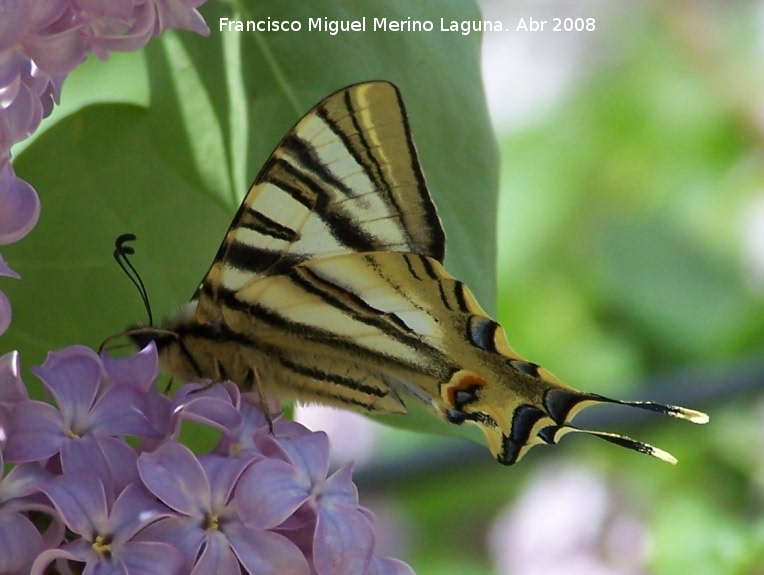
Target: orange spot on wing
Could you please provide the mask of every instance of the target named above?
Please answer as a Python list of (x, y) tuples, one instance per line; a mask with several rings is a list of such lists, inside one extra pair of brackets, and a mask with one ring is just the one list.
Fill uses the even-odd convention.
[(474, 393), (474, 388), (485, 386), (487, 383), (485, 379), (470, 371), (462, 370), (453, 375), (446, 387), (447, 400), (450, 406), (457, 406), (456, 394), (461, 391), (466, 391)]

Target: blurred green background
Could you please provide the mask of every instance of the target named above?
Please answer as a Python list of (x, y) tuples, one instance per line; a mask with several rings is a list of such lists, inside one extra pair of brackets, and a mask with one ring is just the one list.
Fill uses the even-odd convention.
[[(159, 315), (167, 314), (193, 291), (246, 185), (284, 130), (321, 96), (352, 81), (384, 77), (401, 85), (425, 171), (449, 235), (448, 269), (468, 283), (504, 325), (516, 350), (578, 388), (617, 397), (673, 402), (710, 412), (712, 422), (704, 428), (603, 406), (585, 424), (623, 432), (667, 449), (680, 459), (676, 468), (588, 438), (568, 438), (561, 447), (535, 449), (515, 468), (497, 466), (484, 448), (456, 440), (389, 430), (339, 412), (301, 416), (331, 430), (338, 461), (354, 457), (361, 502), (376, 511), (379, 551), (407, 560), (420, 575), (675, 574), (764, 574), (764, 73), (764, 4), (760, 2), (634, 2), (602, 0), (572, 3), (493, 0), (481, 3), (482, 17), (503, 22), (514, 31), (484, 33), (482, 74), (501, 154), (495, 155), (479, 74), (480, 36), (431, 33), (344, 35), (219, 36), (212, 18), (231, 8), (213, 0), (203, 7), (213, 32), (209, 40), (174, 34), (140, 55), (115, 55), (112, 62), (88, 64), (65, 84), (62, 106), (42, 137), (17, 149), (17, 171), (40, 191), (44, 218), (73, 225), (81, 241), (42, 220), (38, 230), (2, 255), (25, 279), (2, 284), (14, 304), (14, 326), (1, 344), (21, 349), (24, 363), (40, 361), (42, 350), (80, 341), (92, 345), (142, 316), (139, 302), (108, 259), (113, 236), (129, 229), (143, 238), (143, 272)], [(379, 12), (397, 18), (480, 18), (473, 3), (372, 3), (326, 2), (315, 14), (347, 18)], [(64, 269), (79, 274), (57, 286), (84, 310), (43, 323), (34, 302), (50, 291), (50, 273)], [(250, 133), (236, 131), (237, 105), (220, 106), (222, 88), (259, 93), (241, 109), (264, 120)], [(235, 42), (249, 43), (255, 57), (241, 65), (244, 85), (236, 86), (212, 58), (238, 53)], [(296, 2), (237, 2), (261, 16), (307, 8)], [(553, 32), (554, 18), (596, 18), (595, 31)], [(548, 21), (546, 32), (514, 32), (521, 17)], [(51, 216), (51, 198), (78, 195), (80, 202)], [(101, 293), (82, 298), (82, 275), (102, 286)], [(93, 102), (121, 102), (121, 106), (82, 108)], [(28, 332), (28, 324), (46, 326), (42, 335)], [(186, 173), (178, 169), (187, 159), (195, 168)], [(71, 214), (91, 214), (86, 225)], [(189, 255), (187, 245), (208, 245)], [(502, 172), (497, 200), (496, 171)]]

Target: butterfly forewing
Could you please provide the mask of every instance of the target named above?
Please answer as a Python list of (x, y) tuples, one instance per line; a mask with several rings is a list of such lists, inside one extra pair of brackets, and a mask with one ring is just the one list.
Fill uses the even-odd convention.
[(155, 341), (163, 368), (181, 379), (231, 379), (247, 390), (256, 385), (285, 398), (324, 403), (379, 414), (402, 414), (423, 408), (450, 427), (479, 426), (494, 457), (504, 465), (516, 462), (536, 443), (555, 443), (568, 432), (584, 431), (616, 444), (671, 461), (671, 456), (648, 445), (613, 433), (579, 430), (568, 423), (579, 410), (594, 403), (619, 403), (700, 423), (708, 421), (707, 415), (689, 409), (646, 402), (624, 402), (571, 389), (543, 368), (520, 357), (510, 347), (502, 326), (487, 316), (466, 286), (443, 269), (444, 233), (420, 169), (400, 93), (387, 82), (371, 82), (347, 87), (319, 103), (286, 135), (265, 164), (238, 211), (196, 296), (163, 330), (141, 330), (132, 335), (137, 344)]
[(302, 261), (361, 251), (397, 251), (426, 255), (442, 261), (444, 256), (444, 235), (437, 212), (428, 192), (409, 131), (404, 105), (397, 88), (387, 82), (372, 82), (349, 87), (330, 96), (308, 112), (282, 140), (264, 166), (242, 204), (199, 291), (198, 320), (205, 321), (219, 317), (218, 303), (225, 292), (234, 292), (258, 277), (282, 272)]

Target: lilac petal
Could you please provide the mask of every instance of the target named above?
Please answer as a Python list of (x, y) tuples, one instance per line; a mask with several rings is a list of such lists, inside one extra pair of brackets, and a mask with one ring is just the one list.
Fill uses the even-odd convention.
[(320, 499), (331, 498), (332, 503), (340, 503), (353, 506), (358, 504), (358, 495), (357, 488), (352, 481), (352, 464), (349, 464), (339, 469), (330, 477), (326, 481), (320, 490)]
[(210, 31), (203, 18), (199, 12), (191, 7), (188, 2), (184, 2), (176, 0), (151, 0), (156, 7), (157, 14), (156, 19), (157, 22), (154, 31), (154, 35), (159, 36), (168, 28), (175, 28), (187, 30), (198, 33), (203, 36), (208, 36)]
[[(4, 50), (0, 50), (0, 107), (8, 106), (12, 102), (16, 95), (21, 84), (21, 76), (24, 71), (30, 67), (29, 61), (15, 49)], [(2, 136), (0, 138), (0, 151), (3, 155), (7, 153), (11, 146), (4, 144)], [(6, 162), (0, 161), (0, 168), (5, 168)], [(2, 145), (7, 145), (7, 147), (2, 147)]]
[(182, 418), (206, 425), (225, 431), (237, 428), (241, 423), (241, 415), (237, 409), (227, 400), (221, 401), (216, 399), (205, 397), (200, 397), (190, 401), (179, 408)]
[(7, 277), (11, 277), (18, 280), (21, 276), (9, 267), (7, 265), (2, 257), (0, 253), (0, 276)]
[(284, 574), (299, 575), (308, 575), (310, 569), (302, 551), (284, 536), (268, 531), (257, 531), (239, 524), (227, 526), (225, 531), (232, 549), (247, 572), (253, 575), (280, 575)]
[(60, 102), (61, 91), (66, 75), (56, 75), (45, 78), (44, 87), (36, 92), (38, 95), (43, 111), (43, 117), (49, 116), (52, 112), (54, 106), (59, 104)]
[(12, 411), (10, 425), (11, 429), (5, 449), (6, 461), (21, 462), (36, 461), (48, 458), (58, 453), (65, 438), (63, 429), (64, 423), (60, 412), (50, 405), (45, 403), (31, 400), (19, 403)]
[(0, 356), (0, 403), (13, 404), (18, 403), (29, 398), (20, 374), (20, 364), (18, 351), (12, 351)]
[(50, 352), (43, 364), (32, 368), (32, 372), (41, 380), (54, 397), (68, 425), (86, 420), (86, 415), (95, 400), (101, 377), (101, 367), (99, 357), (89, 348), (82, 346), (71, 346), (54, 352)]
[(240, 575), (239, 562), (230, 547), (224, 534), (217, 530), (215, 531), (209, 531), (202, 554), (191, 572), (192, 575)]
[(294, 463), (283, 443), (313, 434), (313, 431), (308, 431), (301, 424), (285, 419), (279, 419), (279, 421), (274, 423), (273, 434), (267, 426), (256, 430), (253, 434), (252, 441), (256, 449), (266, 456), (270, 458), (280, 459), (291, 464)]
[(26, 53), (44, 73), (52, 75), (68, 74), (86, 60), (86, 45), (79, 33), (79, 26), (75, 26), (57, 32), (42, 36), (38, 35), (27, 35), (23, 40), (22, 45)]
[(365, 572), (371, 559), (374, 547), (374, 532), (368, 518), (354, 507), (344, 505), (320, 506), (316, 528), (316, 533), (313, 550), (313, 557), (316, 570), (319, 575), (351, 575)]
[(280, 444), (289, 455), (291, 459), (297, 467), (305, 471), (314, 484), (326, 478), (329, 467), (329, 445), (328, 436), (323, 432), (316, 432), (309, 435), (293, 439), (281, 440)]
[(1, 290), (0, 293), (0, 336), (7, 330), (11, 323), (12, 317), (11, 305), (7, 297)]
[(0, 573), (10, 575), (24, 575), (28, 573), (36, 557), (43, 549), (43, 541), (35, 526), (25, 517), (18, 513), (0, 513)]
[(186, 447), (176, 443), (168, 443), (151, 453), (143, 453), (138, 460), (138, 467), (141, 478), (150, 491), (172, 509), (189, 516), (196, 517), (211, 509), (211, 493), (209, 483), (201, 465), (192, 452)]
[(173, 397), (173, 405), (175, 409), (181, 408), (195, 400), (203, 398), (208, 399), (213, 399), (232, 404), (234, 404), (231, 393), (225, 383), (187, 383), (177, 390)]
[(142, 485), (135, 483), (127, 486), (119, 495), (112, 508), (108, 521), (108, 532), (112, 534), (116, 543), (130, 540), (140, 530), (160, 519), (171, 515), (170, 510), (155, 499)]
[(156, 25), (156, 19), (155, 14), (148, 3), (137, 6), (133, 14), (135, 18), (128, 30), (120, 30), (112, 34), (93, 32), (87, 32), (87, 38), (90, 46), (96, 56), (101, 59), (107, 59), (109, 51), (134, 51), (144, 46), (149, 40)]
[(160, 437), (161, 433), (154, 427), (152, 408), (145, 393), (133, 387), (120, 385), (109, 388), (95, 403), (89, 416), (89, 432), (100, 435), (131, 435), (141, 437)]
[[(5, 478), (0, 483), (0, 504), (3, 504), (10, 500), (22, 498), (32, 494), (38, 491), (38, 487), (46, 480), (50, 478), (50, 474), (37, 463), (22, 463), (13, 467)], [(0, 454), (0, 465), (2, 465), (2, 454)]]
[(156, 430), (158, 437), (144, 438), (141, 442), (138, 451), (142, 452), (147, 451), (153, 451), (166, 441), (177, 439), (180, 432), (180, 419), (172, 415), (170, 399), (161, 393), (151, 392), (146, 395), (150, 410), (150, 417), (152, 428)]
[(181, 573), (182, 560), (179, 551), (164, 543), (131, 541), (125, 544), (120, 556), (128, 575), (177, 575)]
[(64, 474), (72, 476), (85, 475), (95, 476), (104, 485), (107, 499), (107, 507), (111, 502), (111, 495), (113, 491), (113, 483), (111, 469), (105, 456), (96, 440), (91, 437), (87, 436), (76, 440), (65, 441), (61, 447), (61, 464)]
[(39, 216), (40, 202), (35, 190), (26, 182), (18, 178), (15, 174), (12, 166), (9, 162), (4, 168), (0, 169), (0, 204), (3, 208), (0, 212), (0, 245), (14, 243), (28, 234), (37, 222)]
[(237, 485), (235, 499), (238, 513), (244, 524), (261, 529), (268, 529), (279, 525), (291, 515), (307, 500), (310, 487), (290, 464), (278, 460), (262, 460), (254, 463), (242, 476)]
[(239, 409), (242, 414), (242, 428), (246, 428), (248, 430), (248, 434), (251, 435), (255, 430), (263, 428), (267, 426), (267, 420), (262, 409), (258, 405), (257, 407), (246, 401), (242, 401), (240, 405)]
[(69, 528), (87, 540), (92, 540), (96, 532), (105, 532), (105, 527), (107, 523), (107, 505), (104, 487), (96, 477), (88, 475), (81, 475), (77, 477), (60, 476), (44, 485), (40, 488), (49, 498)]
[(42, 105), (39, 99), (25, 83), (21, 83), (13, 100), (4, 110), (2, 119), (5, 123), (8, 134), (6, 137), (13, 142), (21, 141), (29, 136), (38, 128), (43, 116), (43, 110)]
[(151, 524), (137, 534), (136, 539), (144, 541), (164, 542), (178, 550), (181, 555), (183, 563), (183, 572), (187, 573), (191, 571), (204, 541), (206, 532), (203, 530), (199, 519), (190, 519), (186, 517), (166, 517)]
[[(37, 503), (30, 503), (26, 501), (13, 511), (20, 511), (24, 513), (40, 513), (50, 517), (50, 523), (46, 530), (42, 533), (43, 544), (44, 548), (58, 547), (64, 539), (66, 531), (66, 527), (62, 520), (54, 508), (47, 504)], [(11, 505), (18, 502), (14, 501)], [(46, 502), (48, 498), (44, 498)]]
[(415, 573), (410, 566), (396, 559), (386, 558), (381, 558), (374, 556), (365, 575), (415, 575)]
[(211, 508), (213, 511), (221, 509), (226, 506), (229, 501), (235, 486), (240, 477), (254, 459), (229, 458), (213, 455), (200, 456), (199, 460), (210, 483), (211, 495)]
[(27, 33), (31, 18), (31, 13), (28, 2), (13, 0), (0, 0), (0, 13), (2, 16), (0, 19), (0, 51), (7, 50), (16, 44)]
[(48, 0), (45, 2), (31, 2), (31, 19), (32, 27), (39, 29), (43, 28), (53, 23), (60, 18), (61, 18), (69, 6), (70, 0)]
[(249, 452), (257, 451), (253, 441), (253, 435), (259, 429), (265, 428), (267, 424), (265, 417), (262, 411), (259, 407), (255, 407), (245, 401), (240, 403), (239, 410), (241, 421), (240, 425), (236, 427), (232, 427), (224, 431), (218, 444), (212, 452), (224, 456), (235, 456)]
[(114, 483), (114, 489), (115, 493), (120, 493), (129, 483), (140, 483), (140, 478), (137, 467), (137, 460), (138, 454), (128, 444), (121, 440), (116, 438), (112, 438), (98, 437), (97, 442), (108, 463), (111, 472), (111, 476)]
[(45, 575), (49, 572), (48, 568), (52, 563), (58, 559), (68, 561), (85, 562), (92, 553), (82, 545), (76, 546), (71, 545), (64, 549), (49, 549), (41, 553), (33, 563), (30, 575)]
[(76, 0), (76, 4), (78, 8), (89, 14), (91, 18), (95, 16), (113, 18), (123, 20), (128, 20), (132, 12), (134, 2), (126, 2), (123, 0)]
[(152, 342), (140, 351), (130, 356), (123, 358), (115, 358), (104, 352), (102, 361), (107, 374), (116, 385), (126, 385), (135, 387), (146, 392), (154, 390), (158, 373), (158, 358), (155, 344)]

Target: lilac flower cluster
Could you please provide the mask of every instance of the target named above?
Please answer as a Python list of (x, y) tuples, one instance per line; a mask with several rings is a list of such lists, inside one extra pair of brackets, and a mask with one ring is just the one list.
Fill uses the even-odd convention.
[[(158, 36), (168, 28), (180, 28), (207, 35), (210, 31), (196, 8), (206, 0), (0, 0), (0, 207), (0, 246), (18, 241), (35, 226), (40, 209), (39, 200), (33, 188), (26, 182), (17, 177), (11, 162), (11, 147), (30, 136), (59, 101), (62, 85), (67, 75), (85, 60), (88, 53), (93, 52), (98, 58), (107, 59), (110, 51), (132, 51), (144, 46), (152, 36)], [(0, 291), (0, 335), (6, 330), (10, 321), (10, 307), (7, 299)], [(0, 257), (0, 276), (18, 277)]]
[[(0, 357), (0, 474), (4, 463), (16, 464), (0, 482), (0, 573), (13, 575), (74, 572), (108, 574), (220, 574), (413, 575), (411, 569), (399, 561), (377, 557), (370, 513), (361, 506), (347, 466), (330, 475), (327, 437), (277, 416), (271, 430), (254, 394), (241, 394), (235, 384), (187, 384), (170, 399), (156, 391), (157, 353), (152, 344), (131, 357), (116, 359), (77, 345), (50, 354), (44, 364), (33, 370), (57, 405), (30, 400), (20, 376), (18, 355), (15, 351)], [(205, 424), (218, 430), (222, 438), (211, 452), (198, 457), (177, 441), (184, 420)]]

